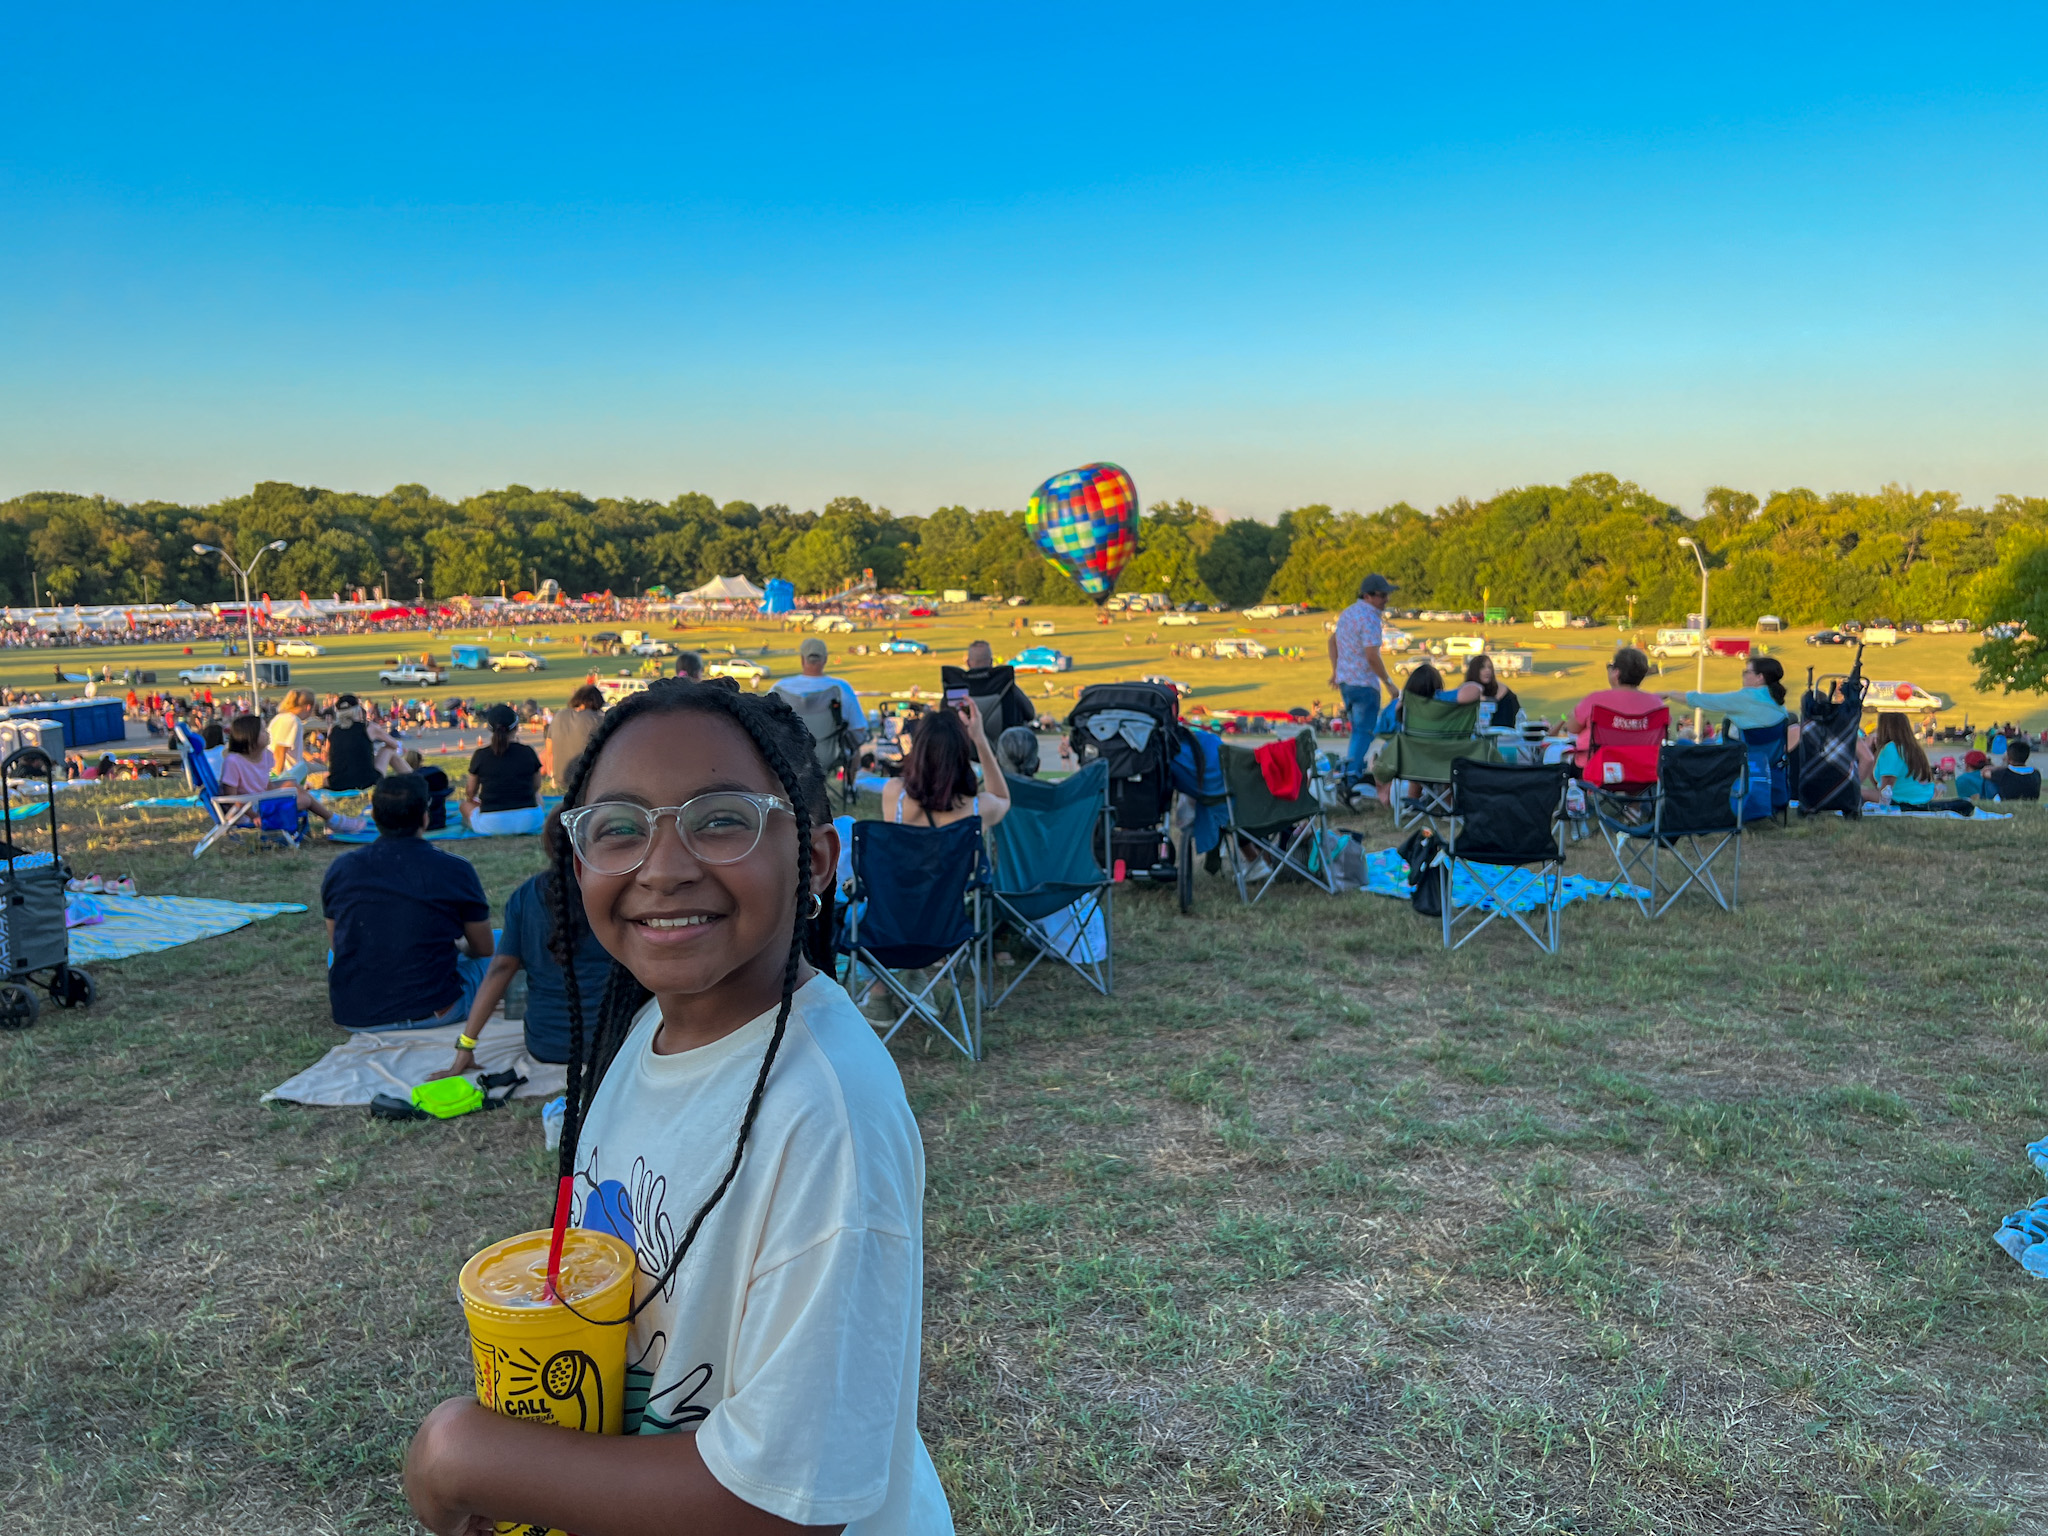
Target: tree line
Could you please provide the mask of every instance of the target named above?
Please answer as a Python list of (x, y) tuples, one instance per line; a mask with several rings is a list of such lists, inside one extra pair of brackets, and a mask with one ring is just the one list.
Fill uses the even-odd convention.
[[(1742, 626), (1769, 612), (1797, 625), (1883, 615), (1898, 619), (2022, 617), (2033, 573), (2048, 574), (2048, 499), (2001, 496), (1988, 508), (1968, 507), (1953, 493), (1887, 487), (1877, 493), (1778, 491), (1765, 498), (1717, 487), (1694, 518), (1631, 482), (1591, 473), (1562, 486), (1528, 486), (1423, 512), (1402, 502), (1367, 514), (1310, 504), (1270, 522), (1224, 518), (1188, 501), (1155, 504), (1141, 519), (1141, 549), (1117, 586), (1239, 608), (1264, 599), (1341, 608), (1365, 572), (1378, 569), (1401, 586), (1396, 606), (1571, 610), (1604, 620), (1631, 612), (1639, 623), (1678, 622), (1698, 605), (1698, 570), (1678, 536), (1697, 539), (1713, 572), (1711, 619)], [(570, 592), (689, 588), (720, 574), (789, 578), (801, 592), (830, 592), (871, 569), (880, 585), (1025, 597), (1041, 603), (1083, 603), (1079, 587), (1038, 555), (1019, 510), (946, 507), (915, 517), (842, 496), (813, 512), (687, 493), (665, 503), (511, 486), (452, 502), (414, 484), (376, 496), (271, 482), (205, 507), (37, 492), (0, 503), (0, 593), (10, 605), (232, 598), (232, 581), (218, 558), (192, 552), (197, 542), (248, 553), (277, 538), (290, 546), (260, 567), (256, 586), (277, 596), (380, 588), (398, 600), (529, 589), (550, 576)]]

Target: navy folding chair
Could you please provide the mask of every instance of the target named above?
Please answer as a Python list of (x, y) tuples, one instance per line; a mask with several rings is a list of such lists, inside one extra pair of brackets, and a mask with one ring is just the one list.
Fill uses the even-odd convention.
[(998, 1007), (1047, 955), (1063, 962), (1099, 994), (1112, 993), (1110, 902), (1113, 883), (1098, 854), (1111, 845), (1108, 763), (1098, 758), (1060, 782), (1006, 776), (1011, 808), (993, 829), (993, 871), (990, 895), (997, 917), (1008, 919), (1036, 949), (1031, 958), (988, 1005)]
[(297, 790), (289, 785), (257, 795), (230, 795), (224, 792), (208, 758), (203, 741), (188, 727), (180, 727), (179, 732), (190, 778), (199, 791), (200, 800), (213, 824), (191, 852), (195, 860), (217, 843), (242, 831), (257, 831), (265, 837), (275, 837), (296, 848), (307, 834), (308, 815), (297, 807)]
[[(972, 815), (936, 829), (865, 820), (853, 823), (851, 849), (853, 892), (838, 948), (849, 957), (845, 984), (865, 986), (860, 971), (885, 987), (901, 1010), (881, 1036), (886, 1041), (913, 1018), (932, 1027), (972, 1061), (981, 1055), (981, 954), (989, 873), (979, 815)], [(925, 971), (922, 985), (914, 985), (898, 972)]]
[(1739, 735), (1748, 757), (1748, 777), (1742, 805), (1743, 822), (1774, 821), (1783, 826), (1789, 822), (1790, 788), (1790, 768), (1788, 748), (1789, 721), (1778, 725), (1730, 731), (1730, 735)]

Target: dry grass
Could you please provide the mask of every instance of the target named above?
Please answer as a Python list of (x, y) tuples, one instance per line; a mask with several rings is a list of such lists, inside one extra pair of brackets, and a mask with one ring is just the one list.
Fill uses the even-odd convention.
[[(1995, 826), (1817, 825), (1751, 839), (1741, 912), (1645, 923), (1627, 910), (1572, 908), (1554, 962), (1502, 934), (1448, 959), (1402, 904), (1287, 890), (1248, 914), (1207, 881), (1191, 918), (1146, 891), (1119, 901), (1119, 996), (1036, 980), (989, 1023), (990, 1060), (972, 1068), (917, 1040), (898, 1052), (930, 1153), (925, 1429), (963, 1531), (1990, 1531), (2042, 1529), (2048, 1304), (1987, 1233), (2041, 1190), (2020, 1149), (2043, 1130), (2045, 824), (2033, 817)], [(255, 1102), (330, 1042), (312, 915), (101, 970), (102, 1005), (0, 1041), (8, 1134), (0, 1185), (0, 1505), (22, 1530), (404, 1530), (394, 1471), (408, 1430), (429, 1404), (466, 1386), (453, 1270), (480, 1242), (542, 1219), (546, 1172), (534, 1110), (414, 1128)], [(134, 868), (146, 889), (313, 901), (326, 855), (231, 850), (192, 866), (187, 823), (105, 813), (82, 797), (67, 812), (95, 841), (82, 866)], [(526, 874), (530, 847), (467, 844), (497, 896)]]

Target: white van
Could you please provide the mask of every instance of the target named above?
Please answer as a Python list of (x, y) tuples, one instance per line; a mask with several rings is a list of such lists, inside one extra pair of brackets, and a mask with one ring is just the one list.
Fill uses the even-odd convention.
[(1539, 610), (1534, 613), (1534, 624), (1536, 628), (1561, 629), (1569, 627), (1570, 619), (1569, 611), (1559, 610)]
[(1688, 658), (1700, 655), (1704, 649), (1704, 637), (1700, 631), (1688, 629), (1660, 629), (1647, 651), (1651, 658)]
[(1867, 628), (1861, 636), (1862, 642), (1867, 646), (1894, 647), (1900, 643), (1900, 635), (1896, 628), (1882, 627), (1880, 628)]
[(1442, 654), (1448, 657), (1469, 657), (1485, 653), (1487, 649), (1486, 637), (1481, 636), (1459, 635), (1447, 637), (1443, 642)]

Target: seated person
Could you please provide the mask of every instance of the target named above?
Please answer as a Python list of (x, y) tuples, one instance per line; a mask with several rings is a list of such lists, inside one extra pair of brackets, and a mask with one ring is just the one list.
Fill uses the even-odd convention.
[[(1783, 665), (1774, 657), (1749, 657), (1745, 662), (1739, 690), (1721, 693), (1693, 691), (1661, 695), (1675, 710), (1679, 705), (1702, 710), (1709, 719), (1725, 719), (1737, 732), (1776, 726), (1792, 721), (1791, 712), (1784, 707), (1787, 694), (1783, 681)], [(1796, 747), (1800, 734), (1798, 723), (1790, 723), (1787, 732), (1787, 751)]]
[[(1016, 684), (1013, 678), (1002, 692), (999, 716), (984, 722), (999, 742), (1004, 733), (1015, 727), (1032, 725), (1038, 712), (1030, 699)], [(967, 647), (964, 658), (968, 692), (977, 699), (984, 699), (995, 691), (991, 673), (996, 663), (990, 642), (975, 640)]]
[(1575, 734), (1575, 759), (1582, 767), (1591, 753), (1592, 710), (1598, 706), (1628, 716), (1647, 715), (1662, 702), (1658, 695), (1641, 689), (1641, 684), (1649, 674), (1649, 660), (1645, 653), (1636, 647), (1620, 647), (1607, 665), (1608, 686), (1587, 695), (1574, 706), (1571, 723)]
[(1954, 782), (1954, 792), (1959, 798), (1974, 798), (1989, 793), (1984, 786), (1984, 771), (1989, 760), (1984, 752), (1973, 749), (1964, 754), (1961, 769), (1957, 772)]
[(518, 721), (513, 708), (501, 703), (492, 705), (484, 717), (492, 735), (488, 744), (477, 749), (469, 764), (462, 800), (471, 831), (481, 835), (529, 835), (540, 831), (544, 815), (538, 802), (542, 767), (539, 756), (531, 747), (514, 739)]
[(1482, 728), (1511, 728), (1516, 724), (1521, 708), (1517, 695), (1498, 678), (1494, 664), (1489, 656), (1482, 653), (1468, 659), (1462, 684), (1455, 692), (1457, 703), (1479, 701), (1481, 705), (1479, 723)]
[[(262, 796), (274, 789), (279, 791), (266, 807), (247, 807), (236, 819), (241, 824), (285, 831), (296, 824), (296, 812), (306, 812), (327, 823), (332, 831), (355, 833), (367, 830), (369, 823), (360, 816), (333, 811), (300, 784), (288, 779), (273, 780), (263, 763), (264, 731), (262, 720), (250, 713), (235, 717), (229, 725), (219, 778), (224, 794), (236, 796)], [(287, 823), (276, 820), (286, 806), (292, 807)]]
[(824, 640), (814, 634), (803, 638), (798, 647), (800, 671), (798, 675), (775, 680), (776, 691), (799, 695), (836, 690), (840, 699), (842, 720), (855, 734), (857, 739), (867, 731), (868, 720), (851, 685), (826, 673), (829, 650)]
[(2030, 766), (2031, 747), (2025, 737), (2016, 733), (2008, 739), (2006, 765), (1983, 775), (1984, 790), (2001, 801), (2016, 800), (2038, 801), (2040, 797), (2040, 773)]
[(602, 694), (594, 684), (586, 682), (572, 691), (566, 708), (555, 713), (546, 730), (543, 751), (543, 766), (553, 779), (558, 789), (565, 793), (585, 746), (602, 721), (605, 707)]
[(473, 865), (437, 848), (420, 836), (430, 802), (427, 788), (418, 774), (397, 774), (382, 779), (372, 792), (372, 816), (380, 835), (374, 843), (336, 857), (323, 876), (321, 898), (330, 941), (329, 994), (333, 1018), (345, 1029), (373, 1031), (438, 1026), (465, 1020), (494, 949), (488, 903)]
[(1910, 809), (1925, 809), (1935, 802), (1936, 794), (1931, 767), (1904, 714), (1881, 713), (1872, 740), (1874, 750), (1869, 783), (1862, 787), (1862, 799), (1869, 803), (1895, 804)]
[[(1002, 768), (988, 738), (977, 706), (971, 698), (954, 707), (927, 711), (919, 717), (904, 758), (901, 775), (883, 783), (880, 819), (912, 825), (943, 826), (978, 813), (986, 830), (999, 822), (1011, 807)], [(978, 786), (973, 769), (977, 760), (983, 773)]]
[(334, 725), (327, 732), (327, 789), (332, 792), (348, 792), (372, 788), (383, 773), (389, 771), (397, 755), (396, 745), (382, 726), (369, 723), (363, 715), (358, 697), (345, 693), (336, 700)]
[(1036, 775), (1040, 762), (1039, 739), (1029, 727), (1020, 725), (1010, 727), (1001, 732), (997, 742), (997, 753), (1006, 774), (1016, 777), (1030, 778)]
[[(1459, 701), (1454, 690), (1445, 690), (1443, 677), (1432, 663), (1425, 661), (1414, 668), (1404, 682), (1401, 693), (1382, 712), (1380, 724), (1381, 735), (1400, 729), (1405, 716), (1405, 704), (1412, 699)], [(1391, 806), (1393, 775), (1392, 768), (1382, 769), (1383, 755), (1371, 754), (1370, 767), (1376, 786), (1376, 796), (1382, 805)], [(1472, 683), (1475, 698), (1479, 686)]]
[[(570, 1022), (564, 969), (552, 953), (554, 863), (560, 830), (559, 818), (549, 817), (542, 833), (550, 867), (517, 886), (506, 901), (500, 938), (469, 1009), (468, 1019), (451, 1065), (432, 1075), (439, 1078), (473, 1071), (475, 1040), (522, 968), (529, 979), (523, 1029), (527, 1053), (539, 1062), (564, 1063), (570, 1056)], [(579, 896), (572, 892), (567, 912), (577, 936), (575, 973), (586, 1011), (594, 1009), (607, 983), (612, 962), (589, 928)]]
[(286, 693), (267, 729), (267, 740), (271, 758), (270, 771), (277, 777), (303, 782), (316, 766), (306, 755), (306, 736), (307, 722), (314, 712), (314, 698), (308, 690), (293, 688)]

